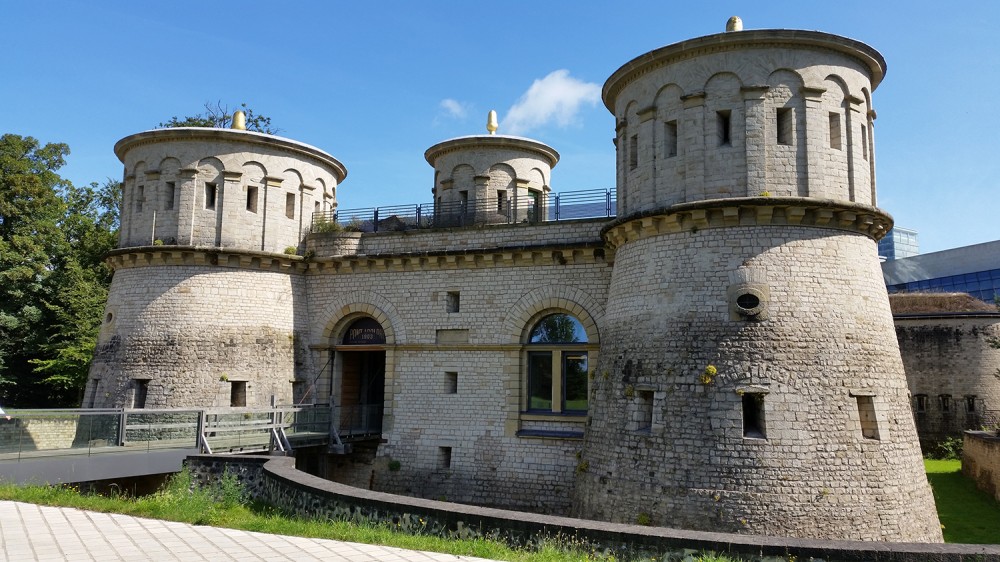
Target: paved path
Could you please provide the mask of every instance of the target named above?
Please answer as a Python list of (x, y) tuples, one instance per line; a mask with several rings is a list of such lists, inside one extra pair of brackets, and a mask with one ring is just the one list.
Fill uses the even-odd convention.
[(0, 500), (0, 561), (144, 561), (205, 561), (218, 562), (232, 560), (243, 562), (254, 560), (334, 561), (421, 562), (487, 561), (483, 559), (329, 540), (294, 537), (203, 526), (87, 511), (72, 508), (52, 507)]

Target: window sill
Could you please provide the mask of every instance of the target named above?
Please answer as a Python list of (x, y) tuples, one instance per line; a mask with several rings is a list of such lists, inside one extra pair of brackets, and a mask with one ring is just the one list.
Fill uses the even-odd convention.
[(522, 412), (520, 415), (520, 419), (524, 421), (561, 421), (585, 423), (587, 418), (586, 414), (547, 413), (527, 412)]

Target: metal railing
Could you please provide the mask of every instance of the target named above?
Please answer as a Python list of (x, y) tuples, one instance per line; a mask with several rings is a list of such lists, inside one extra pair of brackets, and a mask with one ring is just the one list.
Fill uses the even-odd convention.
[(284, 448), (289, 443), (296, 446), (327, 443), (330, 437), (330, 407), (326, 405), (309, 406), (282, 406), (264, 409), (81, 409), (17, 410), (9, 411), (10, 421), (0, 416), (0, 461), (5, 461), (73, 455), (92, 455), (112, 452), (173, 449), (200, 449), (206, 452), (237, 451), (265, 451)]
[(383, 404), (366, 404), (362, 405), (339, 406), (339, 426), (337, 430), (341, 438), (348, 439), (369, 436), (376, 436), (381, 434), (383, 413)]
[(522, 196), (507, 198), (491, 198), (467, 201), (416, 204), (322, 211), (313, 213), (311, 231), (316, 232), (354, 231), (363, 232), (398, 231), (416, 229), (454, 227), (487, 224), (498, 224), (533, 223), (592, 218), (610, 218), (616, 215), (616, 193), (613, 188), (552, 194), (541, 199), (536, 196)]

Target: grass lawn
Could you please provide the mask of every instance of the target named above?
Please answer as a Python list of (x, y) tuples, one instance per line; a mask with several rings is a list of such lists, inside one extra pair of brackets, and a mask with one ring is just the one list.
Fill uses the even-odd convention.
[(932, 460), (928, 459), (924, 461), (928, 479), (932, 487), (945, 541), (951, 543), (993, 544), (1000, 543), (1000, 504), (985, 493), (977, 489), (971, 480), (961, 475), (961, 460)]

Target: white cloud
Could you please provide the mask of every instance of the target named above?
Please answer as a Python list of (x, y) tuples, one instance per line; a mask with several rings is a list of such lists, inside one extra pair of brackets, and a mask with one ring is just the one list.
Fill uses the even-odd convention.
[(450, 98), (440, 101), (440, 106), (450, 117), (458, 119), (464, 119), (468, 112), (468, 107), (460, 102)]
[(569, 70), (561, 69), (552, 72), (543, 78), (535, 80), (531, 86), (509, 110), (503, 120), (500, 132), (515, 135), (522, 134), (553, 122), (560, 127), (566, 127), (575, 123), (582, 105), (587, 104), (594, 107), (600, 99), (601, 88), (598, 84), (585, 82), (569, 76)]

